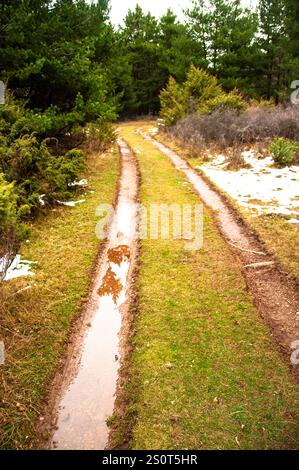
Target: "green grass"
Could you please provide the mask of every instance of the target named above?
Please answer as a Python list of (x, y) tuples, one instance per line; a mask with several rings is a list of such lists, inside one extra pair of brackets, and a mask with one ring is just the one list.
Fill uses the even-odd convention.
[[(0, 314), (1, 318), (0, 337), (5, 342), (6, 354), (6, 365), (0, 366), (1, 388), (0, 413), (0, 448), (28, 448), (35, 444), (35, 422), (43, 408), (44, 392), (57, 368), (71, 329), (72, 322), (79, 312), (89, 288), (91, 271), (99, 249), (100, 243), (95, 236), (95, 228), (97, 221), (95, 210), (100, 203), (113, 203), (119, 170), (119, 158), (116, 150), (100, 155), (91, 155), (88, 160), (88, 178), (90, 187), (95, 192), (84, 197), (87, 201), (73, 208), (59, 207), (38, 220), (32, 225), (32, 235), (29, 243), (22, 246), (21, 253), (25, 259), (37, 261), (35, 277), (25, 277), (3, 283), (0, 296)], [(16, 291), (28, 285), (33, 285), (32, 289), (13, 296)]]
[[(141, 248), (140, 273), (138, 282), (139, 296), (139, 310), (134, 322), (133, 351), (129, 359), (129, 375), (126, 385), (127, 410), (123, 418), (119, 418), (119, 428), (115, 443), (120, 443), (125, 436), (131, 435), (131, 447), (135, 449), (243, 449), (296, 448), (298, 441), (298, 424), (295, 413), (298, 408), (298, 387), (291, 380), (288, 367), (278, 352), (269, 332), (261, 320), (248, 293), (237, 261), (219, 234), (209, 211), (205, 210), (204, 221), (204, 246), (198, 251), (185, 251), (183, 240), (143, 240)], [(141, 200), (142, 204), (161, 203), (197, 204), (198, 199), (189, 185), (184, 185), (182, 176), (157, 149), (133, 131), (142, 122), (123, 126), (121, 133), (132, 147), (141, 151), (138, 155), (142, 179)]]

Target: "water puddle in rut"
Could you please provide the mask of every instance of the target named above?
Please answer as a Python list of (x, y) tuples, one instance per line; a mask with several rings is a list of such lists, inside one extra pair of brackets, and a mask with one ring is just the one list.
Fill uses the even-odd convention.
[(107, 418), (112, 415), (114, 406), (116, 386), (121, 355), (120, 336), (123, 315), (128, 307), (128, 290), (130, 285), (132, 269), (136, 256), (137, 207), (136, 199), (138, 192), (138, 178), (136, 164), (132, 153), (121, 138), (119, 144), (121, 152), (122, 170), (117, 207), (110, 226), (107, 244), (102, 255), (98, 271), (91, 291), (86, 314), (87, 320), (81, 334), (81, 339), (74, 349), (65, 370), (65, 378), (62, 388), (63, 392), (57, 407), (57, 415), (56, 428), (51, 440), (51, 447), (57, 449), (104, 449), (107, 443), (108, 435)]

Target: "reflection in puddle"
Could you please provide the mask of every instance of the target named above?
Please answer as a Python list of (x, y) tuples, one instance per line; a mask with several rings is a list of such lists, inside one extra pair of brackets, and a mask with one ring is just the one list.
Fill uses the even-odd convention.
[(116, 278), (116, 274), (115, 273), (112, 269), (113, 268), (109, 267), (104, 277), (103, 282), (101, 286), (98, 291), (99, 296), (107, 296), (111, 295), (115, 304), (117, 304), (118, 299), (123, 287), (119, 279)]
[(118, 201), (115, 215), (111, 225), (107, 245), (101, 257), (101, 263), (91, 292), (83, 327), (81, 333), (82, 339), (75, 345), (65, 371), (66, 376), (57, 412), (57, 426), (51, 441), (51, 448), (64, 449), (85, 450), (92, 449), (97, 450), (104, 449), (107, 444), (108, 434), (107, 420), (113, 413), (115, 394), (121, 350), (119, 344), (119, 335), (122, 323), (122, 318), (128, 307), (128, 288), (130, 281), (130, 269), (135, 257), (135, 243), (137, 227), (137, 206), (136, 199), (138, 191), (138, 182), (136, 165), (133, 155), (123, 141), (120, 141), (122, 171)]
[(111, 296), (98, 297), (97, 311), (84, 339), (83, 350), (77, 375), (69, 386), (60, 403), (58, 415), (57, 429), (54, 434), (51, 446), (58, 449), (72, 449), (76, 450), (87, 449), (99, 450), (105, 448), (108, 430), (106, 421), (113, 412), (114, 395), (119, 364), (115, 361), (115, 357), (119, 356), (118, 335), (121, 325), (121, 317), (117, 306)]
[(101, 286), (98, 291), (99, 296), (107, 296), (111, 295), (113, 300), (115, 304), (117, 304), (122, 291), (125, 287), (127, 274), (129, 269), (130, 251), (129, 246), (125, 245), (119, 245), (118, 247), (112, 248), (108, 250), (108, 259), (112, 265), (113, 263), (115, 267), (109, 266), (103, 279)]
[(130, 260), (130, 250), (128, 246), (126, 245), (120, 245), (117, 247), (109, 250), (108, 253), (108, 260), (116, 264), (120, 265), (123, 260), (126, 259)]

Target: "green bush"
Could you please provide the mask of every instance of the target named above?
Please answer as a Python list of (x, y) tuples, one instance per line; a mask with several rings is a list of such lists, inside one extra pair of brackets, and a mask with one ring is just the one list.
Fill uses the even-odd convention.
[(292, 164), (294, 160), (297, 148), (295, 143), (282, 137), (278, 137), (273, 140), (271, 144), (270, 149), (274, 162), (280, 166), (284, 166)]
[(205, 71), (192, 65), (189, 70), (186, 81), (181, 85), (176, 82), (174, 78), (171, 77), (166, 87), (160, 94), (160, 101), (161, 107), (160, 116), (168, 127), (189, 115), (197, 112), (201, 114), (205, 114), (218, 109), (228, 108), (239, 111), (244, 110), (246, 106), (244, 101), (236, 90), (229, 93), (225, 93), (222, 88), (217, 79)]
[(186, 91), (183, 86), (179, 85), (173, 77), (170, 77), (169, 81), (165, 89), (162, 90), (160, 94), (160, 100), (161, 108), (160, 115), (166, 125), (171, 125), (184, 117), (188, 114), (188, 95)]
[(44, 183), (43, 192), (46, 194), (48, 201), (64, 198), (68, 198), (70, 194), (70, 183), (77, 179), (84, 169), (84, 152), (74, 149), (61, 156), (53, 156), (49, 155), (46, 163), (41, 162), (41, 173), (44, 178), (43, 185)]
[(48, 146), (48, 140), (39, 142), (36, 136), (32, 135), (25, 135), (16, 139), (9, 145), (7, 141), (3, 136), (0, 140), (0, 171), (5, 174), (6, 181), (15, 183), (15, 191), (18, 197), (17, 202), (19, 212), (24, 219), (35, 211), (40, 207), (40, 197), (43, 193), (47, 202), (53, 202), (59, 198), (69, 198), (71, 191), (69, 184), (79, 177), (84, 169), (84, 153), (80, 150), (75, 149), (67, 152), (63, 155), (58, 155), (52, 154)]
[(85, 165), (85, 156), (81, 150), (74, 149), (67, 152), (63, 155), (53, 155), (48, 146), (48, 139), (40, 142), (35, 135), (24, 135), (12, 141), (0, 134), (0, 258), (5, 257), (5, 263), (1, 263), (0, 280), (4, 276), (6, 271), (15, 255), (20, 243), (30, 233), (25, 221), (41, 207), (40, 197), (43, 193), (46, 202), (51, 203), (59, 199), (68, 199), (73, 191), (69, 184), (80, 177)]
[(189, 70), (187, 75), (187, 79), (183, 85), (188, 97), (193, 99), (196, 103), (197, 111), (200, 106), (208, 101), (216, 98), (223, 94), (222, 88), (217, 79), (204, 70), (196, 67), (192, 65)]
[[(113, 108), (110, 103), (102, 103), (102, 93), (98, 89), (101, 84), (97, 84), (98, 95), (92, 100), (85, 102), (79, 92), (73, 107), (69, 112), (60, 112), (56, 106), (51, 106), (42, 112), (26, 109), (24, 104), (17, 102), (8, 92), (5, 104), (0, 106), (0, 257), (5, 256), (5, 266), (1, 265), (0, 279), (13, 258), (20, 243), (28, 233), (28, 219), (33, 217), (42, 206), (52, 204), (59, 200), (66, 200), (73, 196), (74, 189), (70, 183), (78, 179), (85, 167), (85, 156), (82, 150), (77, 149), (67, 150), (76, 145), (84, 144), (88, 148), (90, 138), (96, 143), (98, 148), (105, 148), (115, 137), (110, 120), (115, 117)], [(94, 123), (84, 128), (87, 118), (94, 119)]]
[(227, 109), (227, 108), (232, 110), (241, 111), (245, 110), (246, 106), (245, 102), (238, 92), (235, 90), (228, 93), (221, 93), (215, 97), (205, 102), (199, 107), (198, 111), (203, 114), (216, 110)]
[(19, 211), (17, 205), (17, 196), (15, 190), (14, 183), (8, 183), (0, 173), (0, 258), (2, 258), (6, 261), (0, 263), (0, 280), (5, 276), (6, 271), (14, 257), (21, 241), (28, 236), (29, 232), (27, 225), (22, 222), (19, 216)]
[(106, 138), (106, 131), (111, 124), (117, 117), (114, 104), (110, 102), (106, 103), (100, 98), (104, 90), (99, 90), (100, 82), (95, 87), (95, 93), (91, 99), (85, 101), (80, 93), (78, 93), (73, 106), (68, 112), (63, 112), (56, 106), (52, 105), (43, 111), (26, 109), (23, 103), (15, 100), (11, 94), (7, 93), (5, 104), (0, 106), (0, 134), (5, 135), (11, 141), (24, 135), (34, 133), (41, 140), (47, 137), (55, 137), (59, 139), (67, 135), (73, 136), (89, 122), (95, 123), (96, 127), (103, 130), (103, 137)]
[(116, 136), (114, 132), (114, 128), (110, 121), (104, 120), (99, 120), (96, 122), (87, 124), (84, 129), (85, 138), (85, 142), (84, 146), (90, 151), (104, 151), (111, 143), (115, 141)]
[(16, 196), (14, 192), (14, 184), (6, 182), (4, 178), (3, 174), (0, 174), (0, 233), (8, 232), (15, 225), (17, 217), (17, 200)]
[[(73, 112), (58, 115), (56, 107), (52, 107), (40, 114), (25, 109), (24, 105), (17, 102), (8, 94), (6, 104), (0, 107), (0, 171), (8, 183), (14, 183), (18, 216), (22, 220), (32, 216), (41, 205), (40, 196), (45, 194), (45, 202), (51, 203), (58, 199), (70, 197), (72, 190), (70, 183), (79, 177), (84, 168), (84, 155), (82, 151), (76, 149), (67, 151), (67, 145), (72, 145), (79, 134), (84, 138), (84, 133), (78, 123), (80, 119), (80, 107), (83, 106), (82, 98), (78, 95)], [(109, 139), (112, 133), (111, 128), (109, 134), (109, 124), (104, 120), (97, 122), (97, 139), (105, 138)], [(43, 134), (51, 136), (53, 130), (61, 132), (62, 136), (42, 138)], [(73, 134), (65, 131), (71, 126)]]

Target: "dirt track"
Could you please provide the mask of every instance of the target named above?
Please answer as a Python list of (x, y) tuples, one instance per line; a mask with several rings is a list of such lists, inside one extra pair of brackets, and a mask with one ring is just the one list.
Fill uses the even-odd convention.
[[(42, 432), (49, 433), (51, 437), (48, 446), (55, 449), (96, 450), (104, 449), (108, 441), (108, 431), (107, 420), (113, 413), (118, 374), (118, 370), (121, 364), (125, 342), (123, 337), (130, 300), (130, 292), (137, 251), (137, 214), (138, 176), (136, 161), (133, 154), (123, 140), (118, 139), (121, 157), (121, 174), (116, 206), (110, 217), (106, 243), (100, 257), (91, 289), (87, 305), (79, 320), (68, 348), (67, 357), (63, 372), (55, 378)], [(99, 216), (105, 215), (105, 208), (99, 208)], [(98, 231), (105, 224), (100, 221)]]
[[(125, 379), (122, 372), (118, 378), (119, 369), (123, 364), (126, 354), (126, 339), (129, 335), (131, 295), (138, 254), (137, 230), (138, 226), (137, 207), (137, 199), (139, 188), (139, 180), (136, 160), (134, 155), (123, 139), (119, 139), (119, 143), (122, 165), (117, 204), (107, 235), (107, 241), (100, 257), (87, 306), (81, 317), (68, 350), (66, 363), (62, 374), (57, 374), (54, 384), (44, 425), (44, 429), (50, 430), (51, 438), (49, 444), (50, 448), (67, 449), (104, 449), (109, 443), (109, 431), (106, 421), (113, 414), (116, 392), (118, 400), (115, 407), (122, 408), (121, 390)], [(280, 271), (274, 260), (254, 233), (245, 225), (236, 212), (210, 184), (194, 170), (177, 154), (143, 132), (140, 132), (143, 138), (148, 141), (169, 157), (176, 168), (182, 171), (200, 197), (204, 204), (214, 211), (217, 226), (222, 235), (243, 265), (243, 272), (248, 287), (254, 298), (255, 304), (264, 320), (270, 327), (280, 347), (290, 364), (291, 344), (298, 339), (299, 307), (299, 295), (297, 287), (285, 274)], [(294, 375), (298, 375), (298, 369), (291, 365)]]
[(243, 264), (243, 272), (248, 287), (254, 298), (255, 304), (264, 320), (270, 327), (273, 334), (290, 364), (293, 372), (298, 376), (299, 367), (291, 365), (290, 358), (293, 351), (292, 344), (299, 339), (299, 297), (298, 286), (284, 274), (280, 270), (273, 258), (267, 251), (256, 235), (242, 221), (234, 209), (229, 206), (218, 192), (198, 173), (190, 167), (186, 161), (173, 151), (147, 134), (140, 131), (143, 138), (155, 145), (160, 151), (169, 157), (176, 168), (183, 172), (204, 203), (215, 212), (215, 217), (221, 234), (230, 245)]

